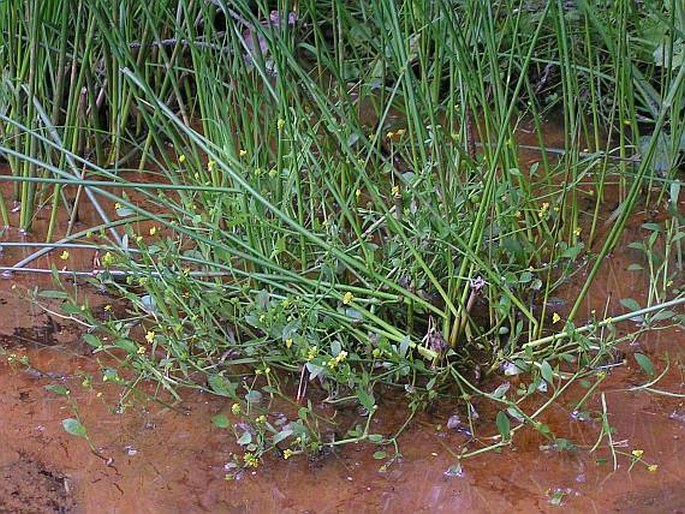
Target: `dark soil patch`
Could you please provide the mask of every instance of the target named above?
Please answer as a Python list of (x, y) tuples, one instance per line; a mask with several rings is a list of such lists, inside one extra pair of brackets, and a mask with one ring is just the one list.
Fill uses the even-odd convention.
[(56, 471), (49, 469), (38, 461), (25, 454), (20, 454), (19, 460), (0, 468), (0, 513), (24, 514), (63, 513), (69, 513), (75, 510), (76, 504), (70, 482), (64, 475)]

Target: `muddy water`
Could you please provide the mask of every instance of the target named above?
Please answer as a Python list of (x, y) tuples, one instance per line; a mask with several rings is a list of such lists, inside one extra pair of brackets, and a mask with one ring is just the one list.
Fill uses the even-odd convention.
[[(643, 334), (622, 346), (619, 364), (602, 384), (617, 466), (615, 471), (607, 437), (591, 452), (603, 429), (596, 414), (602, 411), (599, 394), (587, 406), (596, 419), (581, 422), (572, 417), (574, 403), (585, 391), (576, 389), (542, 417), (558, 437), (566, 437), (577, 446), (569, 452), (552, 449), (534, 431), (518, 432), (513, 447), (462, 462), (462, 473), (445, 473), (456, 464), (456, 456), (468, 442), (466, 435), (445, 429), (448, 419), (460, 410), (458, 403), (443, 402), (432, 412), (421, 415), (399, 440), (403, 458), (382, 472), (370, 446), (349, 446), (313, 462), (299, 456), (286, 461), (273, 457), (235, 482), (225, 480), (225, 465), (239, 449), (232, 434), (211, 424), (212, 415), (230, 412), (230, 401), (194, 393), (186, 394), (182, 403), (166, 406), (138, 399), (122, 414), (112, 410), (122, 399), (120, 389), (103, 382), (98, 362), (80, 340), (80, 329), (21, 299), (17, 292), (29, 287), (52, 288), (47, 280), (20, 274), (0, 282), (0, 424), (0, 512), (232, 513), (293, 512), (538, 512), (565, 511), (646, 513), (685, 512), (684, 478), (685, 399), (676, 395), (685, 395), (685, 334), (679, 329)], [(647, 278), (625, 269), (641, 257), (629, 250), (615, 253), (606, 260), (598, 282), (580, 314), (589, 317), (592, 309), (620, 313), (620, 298), (642, 298)], [(632, 356), (637, 351), (648, 354), (660, 372), (668, 362), (671, 369), (657, 387), (676, 396), (627, 390), (648, 380)], [(389, 399), (381, 408), (374, 428), (390, 433), (399, 421)], [(88, 432), (88, 440), (67, 434), (62, 427), (63, 419), (80, 417)], [(68, 263), (52, 258), (59, 266), (90, 268), (91, 255), (74, 251)], [(0, 265), (15, 263), (26, 251), (8, 248), (0, 256)], [(56, 384), (70, 389), (70, 400), (45, 389)], [(627, 233), (619, 248), (644, 235), (636, 228)], [(491, 420), (483, 420), (482, 434), (494, 434)], [(633, 449), (642, 451), (642, 461), (631, 467)], [(49, 267), (51, 257), (43, 257), (35, 267)], [(577, 289), (571, 284), (564, 294), (571, 299)], [(3, 235), (8, 240), (18, 240), (16, 232)], [(563, 317), (566, 306), (555, 307)], [(647, 217), (634, 220), (637, 228)], [(623, 325), (624, 332), (636, 326)]]
[[(0, 468), (5, 471), (4, 495), (8, 490), (25, 496), (26, 512), (67, 512), (75, 503), (74, 512), (228, 512), (497, 512), (505, 509), (521, 512), (556, 511), (555, 498), (569, 511), (620, 512), (684, 512), (685, 450), (681, 441), (685, 434), (685, 406), (680, 398), (625, 390), (646, 380), (630, 354), (638, 349), (648, 354), (661, 370), (667, 352), (671, 369), (659, 388), (685, 395), (683, 373), (685, 337), (680, 330), (642, 335), (637, 341), (624, 347), (626, 365), (617, 367), (603, 385), (618, 467), (614, 472), (607, 440), (593, 454), (589, 450), (600, 435), (599, 421), (574, 421), (571, 415), (572, 400), (563, 401), (543, 418), (559, 436), (571, 439), (578, 448), (563, 452), (541, 447), (543, 441), (531, 431), (516, 436), (514, 448), (464, 461), (462, 476), (446, 476), (466, 438), (442, 428), (457, 406), (447, 404), (417, 420), (399, 442), (404, 458), (382, 473), (368, 446), (348, 447), (313, 463), (298, 457), (286, 461), (273, 458), (236, 481), (226, 481), (224, 467), (237, 449), (232, 435), (211, 425), (211, 416), (230, 410), (230, 402), (197, 394), (188, 394), (183, 403), (171, 408), (139, 400), (122, 415), (112, 411), (122, 392), (102, 382), (96, 361), (79, 341), (79, 330), (18, 298), (11, 285), (27, 286), (27, 278), (0, 281), (0, 341), (6, 352), (0, 366)], [(625, 268), (633, 256), (615, 255), (606, 262), (604, 281), (587, 301), (588, 307), (604, 304), (606, 298), (640, 297), (643, 279), (629, 280)], [(66, 434), (61, 425), (63, 419), (75, 417), (74, 404), (99, 455), (92, 453), (86, 440)], [(62, 384), (72, 391), (73, 404), (44, 388), (50, 384)], [(630, 468), (632, 450), (642, 450), (644, 462)], [(0, 511), (20, 512), (7, 498), (0, 498)], [(35, 477), (50, 477), (41, 493)], [(30, 367), (18, 363), (12, 356), (28, 356)], [(598, 397), (590, 406), (590, 411), (601, 411)], [(9, 471), (33, 466), (33, 474)], [(45, 507), (44, 497), (57, 494)], [(650, 472), (645, 464), (655, 464), (659, 467)], [(83, 383), (91, 375), (92, 386)]]

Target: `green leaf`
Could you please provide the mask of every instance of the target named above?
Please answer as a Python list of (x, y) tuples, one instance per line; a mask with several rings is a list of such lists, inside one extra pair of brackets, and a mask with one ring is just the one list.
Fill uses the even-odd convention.
[(70, 390), (68, 388), (63, 385), (59, 384), (49, 384), (51, 385), (47, 385), (43, 388), (48, 391), (61, 396), (67, 396), (70, 394)]
[(292, 435), (294, 431), (288, 428), (289, 429), (284, 429), (274, 435), (272, 439), (274, 445), (275, 445), (286, 439)]
[(80, 421), (76, 419), (72, 418), (62, 420), (62, 425), (65, 431), (70, 434), (74, 436), (82, 437), (86, 437), (87, 433), (86, 429)]
[(129, 354), (133, 354), (137, 353), (138, 345), (132, 341), (127, 339), (118, 339), (115, 343), (116, 346), (124, 350)]
[(60, 299), (66, 299), (70, 296), (65, 292), (63, 291), (49, 290), (45, 290), (38, 293), (38, 296), (43, 298)]
[(507, 393), (511, 386), (511, 382), (505, 382), (501, 384), (493, 391), (492, 396), (495, 398), (501, 398)]
[(219, 415), (215, 415), (212, 419), (212, 423), (219, 428), (227, 428), (230, 426), (230, 422), (228, 418), (225, 414), (217, 414)]
[[(671, 183), (669, 190), (670, 194), (670, 201), (674, 207), (678, 205), (678, 200), (681, 186), (680, 181), (677, 179)], [(683, 140), (685, 142), (685, 134)]]
[(214, 374), (216, 375), (211, 375), (208, 379), (208, 383), (213, 392), (218, 395), (232, 398), (237, 400), (236, 392), (237, 388), (237, 384), (231, 382), (222, 375)]
[(381, 450), (380, 450), (373, 453), (373, 458), (377, 460), (381, 460), (386, 458), (388, 454), (387, 455), (387, 451)]
[(82, 336), (84, 341), (88, 344), (96, 348), (102, 347), (102, 343), (99, 338), (95, 336), (92, 334), (87, 333)]
[(372, 395), (369, 394), (363, 387), (359, 387), (356, 392), (356, 393), (361, 405), (368, 411), (372, 411), (375, 405), (375, 400)]
[(634, 357), (636, 361), (642, 370), (650, 376), (654, 376), (655, 372), (655, 369), (650, 359), (645, 355), (641, 353), (634, 353)]
[(668, 310), (664, 310), (657, 312), (651, 319), (652, 322), (667, 320), (672, 318), (675, 316), (675, 312)]
[(631, 298), (625, 298), (620, 300), (620, 304), (624, 307), (630, 311), (637, 311), (641, 309), (641, 308), (637, 301)]
[(509, 440), (511, 434), (510, 431), (510, 422), (508, 417), (504, 411), (499, 411), (496, 417), (496, 425), (501, 436), (503, 441)]
[(131, 216), (135, 214), (135, 210), (132, 209), (128, 207), (123, 207), (123, 206), (115, 210), (118, 217), (122, 218)]
[(541, 374), (545, 381), (550, 385), (554, 385), (553, 378), (554, 380), (554, 373), (552, 368), (550, 364), (545, 360), (541, 364)]
[(404, 358), (407, 354), (408, 348), (409, 348), (410, 338), (408, 335), (405, 335), (400, 342), (399, 349), (399, 353), (400, 357)]
[(246, 393), (245, 398), (246, 401), (251, 404), (256, 404), (260, 402), (261, 401), (263, 396), (261, 392), (253, 389)]
[(252, 441), (252, 435), (249, 431), (245, 431), (242, 435), (237, 441), (237, 443), (241, 446), (245, 446), (249, 445)]

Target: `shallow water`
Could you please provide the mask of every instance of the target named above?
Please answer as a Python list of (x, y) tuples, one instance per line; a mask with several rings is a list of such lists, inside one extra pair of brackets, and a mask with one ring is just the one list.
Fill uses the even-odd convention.
[[(570, 510), (588, 510), (598, 512), (681, 512), (685, 507), (684, 478), (685, 406), (680, 398), (624, 390), (647, 381), (630, 354), (638, 349), (650, 355), (660, 370), (667, 352), (671, 369), (659, 388), (685, 395), (683, 372), (684, 333), (677, 330), (643, 335), (632, 345), (623, 347), (626, 365), (616, 367), (603, 385), (618, 458), (618, 470), (613, 472), (606, 440), (594, 454), (588, 451), (599, 435), (600, 423), (575, 421), (570, 414), (572, 393), (543, 417), (559, 437), (571, 439), (578, 449), (564, 452), (540, 448), (544, 441), (533, 431), (517, 434), (513, 448), (464, 461), (462, 476), (446, 476), (445, 471), (456, 463), (454, 456), (465, 442), (465, 436), (442, 428), (458, 405), (441, 404), (434, 413), (422, 415), (399, 440), (403, 459), (382, 473), (368, 446), (350, 446), (313, 463), (300, 456), (287, 461), (271, 458), (253, 473), (243, 474), (238, 481), (226, 481), (224, 467), (237, 449), (232, 434), (212, 426), (211, 416), (230, 410), (230, 401), (189, 393), (182, 405), (172, 409), (141, 400), (123, 414), (111, 412), (121, 391), (102, 383), (96, 362), (79, 340), (79, 331), (18, 298), (12, 289), (13, 280), (0, 281), (0, 341), (8, 354), (28, 356), (32, 369), (3, 359), (0, 365), (0, 464), (4, 469), (27, 457), (64, 476), (79, 512), (337, 512), (357, 510), (365, 512), (492, 512), (506, 509), (524, 512), (546, 512), (559, 508), (552, 504), (555, 497)], [(604, 279), (586, 303), (602, 305), (610, 291), (615, 299), (638, 294), (632, 288), (642, 288), (641, 280), (627, 280), (625, 256), (614, 255), (606, 264)], [(45, 385), (57, 383), (69, 387), (93, 444), (101, 451), (101, 458), (92, 453), (85, 440), (66, 434), (60, 421), (75, 416), (66, 399), (44, 390)], [(652, 473), (640, 462), (629, 471), (631, 450), (642, 449), (644, 462), (659, 465)], [(385, 405), (377, 416), (383, 426), (394, 424), (392, 409)], [(92, 390), (81, 385), (87, 374), (94, 376)], [(599, 400), (596, 396), (590, 410), (599, 411)], [(16, 277), (17, 284), (26, 285), (29, 278)]]
[[(403, 458), (381, 472), (382, 461), (372, 459), (373, 446), (352, 444), (312, 462), (301, 456), (285, 460), (272, 456), (253, 472), (243, 473), (238, 480), (226, 481), (224, 466), (239, 449), (231, 432), (217, 428), (210, 422), (213, 415), (230, 412), (231, 400), (187, 392), (182, 403), (170, 406), (138, 399), (122, 414), (113, 411), (123, 391), (102, 381), (97, 360), (80, 340), (80, 329), (21, 299), (16, 292), (28, 287), (53, 288), (46, 277), (18, 274), (0, 282), (0, 344), (5, 352), (0, 363), (0, 463), (5, 482), (0, 494), (0, 512), (19, 512), (15, 498), (22, 497), (26, 512), (113, 512), (126, 513), (351, 512), (537, 512), (566, 511), (646, 513), (685, 512), (684, 468), (685, 406), (685, 335), (681, 329), (646, 333), (621, 346), (616, 364), (602, 385), (617, 463), (615, 471), (607, 439), (591, 452), (602, 431), (600, 420), (580, 421), (571, 416), (574, 404), (585, 392), (578, 386), (541, 417), (557, 435), (573, 441), (575, 449), (560, 452), (529, 428), (516, 434), (512, 447), (463, 461), (461, 473), (450, 473), (462, 448), (471, 444), (465, 434), (445, 428), (450, 417), (461, 410), (457, 401), (446, 401), (416, 419), (398, 441)], [(580, 311), (580, 318), (590, 317), (592, 310), (623, 313), (619, 299), (644, 297), (646, 277), (625, 268), (641, 258), (634, 250), (619, 250), (606, 259), (600, 277)], [(632, 357), (636, 351), (649, 355), (660, 373), (668, 362), (670, 370), (657, 387), (676, 396), (627, 390), (649, 380)], [(372, 427), (389, 433), (403, 421), (390, 396), (385, 399)], [(77, 411), (98, 454), (92, 452), (86, 440), (65, 433), (61, 420), (75, 417)], [(92, 269), (92, 254), (73, 250), (67, 264), (52, 256), (56, 265), (85, 270)], [(583, 279), (583, 269), (560, 296), (568, 300), (551, 306), (563, 316)], [(617, 248), (643, 236), (638, 227), (648, 217), (639, 215)], [(27, 253), (25, 249), (7, 248), (0, 255), (0, 265), (12, 264)], [(72, 402), (44, 388), (57, 383), (70, 388)], [(479, 435), (496, 434), (492, 421), (483, 415)], [(599, 393), (586, 406), (594, 415), (602, 410)], [(631, 467), (631, 451), (642, 450), (642, 460)], [(37, 234), (43, 230), (47, 208), (38, 215)], [(34, 266), (48, 268), (51, 257), (42, 257)], [(5, 232), (4, 240), (18, 240), (18, 233)], [(618, 328), (624, 332), (637, 328), (629, 323)], [(21, 357), (29, 358), (30, 368), (16, 361)], [(87, 227), (92, 213), (81, 213)], [(92, 295), (94, 304), (105, 300)], [(651, 472), (646, 465), (657, 464)]]

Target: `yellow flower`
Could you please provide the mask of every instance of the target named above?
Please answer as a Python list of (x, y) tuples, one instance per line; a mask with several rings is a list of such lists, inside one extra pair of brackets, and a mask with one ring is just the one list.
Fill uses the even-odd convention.
[(640, 458), (643, 456), (644, 452), (644, 450), (640, 449), (633, 449), (631, 453), (634, 457), (639, 458)]
[(658, 466), (657, 464), (654, 464), (647, 466), (648, 471), (652, 472), (656, 472), (658, 468)]
[(240, 404), (236, 403), (234, 403), (231, 408), (231, 410), (232, 414), (237, 416), (238, 415), (241, 413), (241, 408)]
[(541, 218), (545, 216), (548, 210), (550, 205), (548, 202), (544, 202), (541, 207), (540, 212), (539, 210), (539, 215)]
[(307, 353), (307, 360), (309, 361), (313, 359), (318, 355), (318, 351), (319, 351), (317, 346), (314, 346), (310, 347)]
[(289, 449), (285, 449), (283, 453), (283, 456), (285, 460), (289, 459), (295, 453), (293, 450)]
[(207, 165), (208, 169), (208, 171), (212, 172), (216, 167), (216, 162), (212, 160), (210, 160)]
[(186, 156), (182, 154), (182, 155), (179, 156), (178, 162), (181, 164), (183, 164), (185, 162), (186, 158)]
[(242, 157), (246, 156), (247, 155), (247, 151), (244, 149), (240, 149), (239, 152), (239, 156)]
[(137, 354), (141, 355), (145, 354), (146, 350), (144, 346), (140, 346), (137, 351)]
[(293, 339), (291, 338), (287, 338), (285, 342), (286, 347), (289, 349), (291, 348), (293, 344)]
[(582, 232), (582, 228), (581, 227), (577, 227), (574, 231), (575, 236), (580, 236), (581, 232)]
[(149, 343), (151, 343), (154, 341), (155, 337), (155, 332), (153, 331), (148, 331), (145, 336), (145, 340)]
[(395, 135), (395, 133), (391, 131), (390, 131), (386, 133), (386, 138), (388, 139), (392, 139)]
[(554, 324), (558, 323), (561, 319), (560, 315), (559, 314), (555, 312), (552, 317), (552, 323)]
[(154, 236), (157, 232), (158, 228), (155, 226), (154, 226), (149, 229), (149, 234), (150, 236)]
[(251, 453), (246, 453), (244, 456), (244, 460), (246, 467), (248, 467), (255, 468), (259, 466), (259, 458), (253, 454)]
[(285, 120), (281, 118), (279, 118), (277, 122), (277, 127), (280, 132), (284, 127), (285, 125)]
[(359, 200), (360, 197), (362, 192), (361, 191), (360, 189), (356, 189), (355, 194), (356, 199)]
[(354, 294), (348, 291), (344, 294), (343, 299), (342, 301), (344, 305), (350, 305), (354, 299)]
[(400, 193), (400, 187), (397, 185), (396, 185), (392, 187), (391, 192), (392, 196), (396, 198), (398, 198), (401, 196)]
[(59, 258), (62, 260), (66, 260), (69, 259), (69, 252), (65, 250), (60, 254)]
[(111, 252), (107, 251), (103, 256), (102, 260), (102, 264), (107, 267), (111, 265), (114, 261), (114, 257)]
[(112, 311), (112, 305), (110, 304), (108, 304), (104, 306), (104, 310), (105, 312), (109, 312)]

